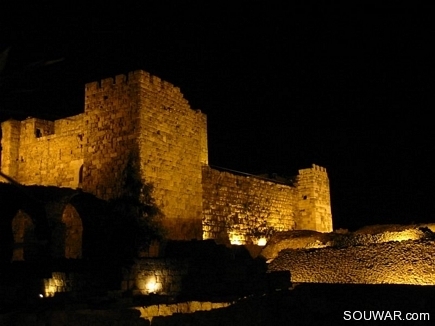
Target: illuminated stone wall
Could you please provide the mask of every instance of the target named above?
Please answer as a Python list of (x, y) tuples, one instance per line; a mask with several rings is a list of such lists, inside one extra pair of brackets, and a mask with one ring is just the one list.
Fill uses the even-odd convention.
[(297, 203), (295, 199), (297, 192), (296, 188), (267, 181), (253, 177), (240, 176), (225, 172), (221, 172), (207, 167), (203, 167), (204, 211), (204, 217), (203, 226), (205, 239), (209, 238), (218, 239), (224, 242), (229, 240), (234, 244), (242, 244), (249, 240), (256, 242), (260, 238), (268, 236), (271, 230), (280, 231), (295, 229), (295, 216), (297, 212)]
[(84, 157), (83, 184), (83, 190), (103, 199), (108, 199), (120, 196), (123, 185), (123, 172), (132, 157), (137, 156), (137, 145), (136, 140), (139, 134), (138, 113), (139, 109), (138, 92), (139, 85), (135, 79), (126, 83), (125, 76), (121, 75), (114, 80), (110, 77), (99, 82), (86, 84), (85, 92), (84, 140), (86, 144), (86, 149)]
[(174, 239), (202, 239), (202, 166), (208, 163), (206, 116), (198, 110), (193, 111), (179, 89), (168, 83), (146, 73), (140, 71), (141, 89), (141, 110), (139, 116), (139, 122), (141, 130), (138, 140), (141, 173), (147, 182), (151, 182), (154, 187), (154, 195), (157, 204), (168, 218), (164, 221), (170, 237)]
[[(228, 248), (223, 245), (217, 245), (212, 241), (191, 241), (182, 243), (178, 241), (168, 245), (173, 248), (165, 252), (165, 258), (148, 258), (136, 259), (134, 263), (123, 271), (123, 281), (121, 286), (122, 292), (129, 292), (134, 295), (146, 295), (152, 293), (174, 296), (195, 297), (220, 297), (234, 295), (244, 295), (267, 292), (272, 283), (279, 288), (289, 288), (288, 274), (284, 281), (275, 273), (266, 273), (266, 264), (262, 261), (253, 259), (246, 250), (237, 246), (233, 248)], [(171, 252), (173, 250), (181, 250), (177, 253)]]
[(121, 291), (131, 291), (133, 295), (146, 295), (152, 293), (156, 293), (164, 295), (170, 295), (174, 296), (180, 294), (182, 289), (182, 283), (183, 279), (188, 273), (188, 266), (187, 261), (170, 259), (143, 259), (141, 260), (137, 260), (130, 270), (124, 272), (123, 280), (121, 286)]
[(290, 270), (291, 282), (312, 283), (344, 283), (367, 284), (403, 284), (426, 285), (435, 285), (435, 263), (433, 259), (435, 252), (435, 241), (409, 240), (400, 242), (390, 242), (344, 248), (327, 248), (312, 250), (285, 250), (280, 252), (277, 258), (272, 261), (268, 267), (270, 271)]
[(64, 187), (77, 188), (79, 184), (79, 178), (80, 168), (83, 163), (84, 150), (82, 140), (81, 142), (83, 114), (52, 122), (35, 118), (31, 118), (21, 121), (10, 120), (2, 123), (3, 136), (2, 141), (2, 171), (23, 184), (51, 185)]
[(259, 178), (236, 175), (226, 172), (221, 172), (207, 167), (203, 167), (203, 184), (204, 194), (203, 201), (204, 217), (203, 224), (204, 238), (212, 238), (224, 242), (229, 240), (232, 244), (242, 244), (251, 241), (256, 244), (260, 238), (268, 238), (273, 231), (304, 230), (313, 230), (321, 232), (332, 232), (332, 218), (330, 202), (329, 182), (326, 169), (313, 164), (312, 168), (300, 169), (295, 186), (285, 185), (264, 180)]

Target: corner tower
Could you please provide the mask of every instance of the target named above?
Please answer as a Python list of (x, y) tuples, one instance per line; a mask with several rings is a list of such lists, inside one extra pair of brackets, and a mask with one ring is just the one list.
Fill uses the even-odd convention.
[(123, 172), (131, 157), (136, 157), (138, 153), (137, 139), (139, 134), (139, 126), (138, 119), (140, 84), (136, 79), (127, 80), (123, 74), (114, 78), (107, 78), (99, 82), (85, 84), (85, 107), (83, 133), (85, 147), (82, 186), (83, 190), (105, 200), (115, 198), (122, 194), (123, 180), (122, 181)]
[(192, 110), (188, 102), (178, 88), (173, 85), (143, 71), (138, 71), (129, 75), (129, 79), (134, 78), (140, 80), (138, 123), (140, 128), (138, 138), (139, 159), (141, 174), (145, 181), (154, 184), (154, 196), (158, 205), (166, 216), (164, 223), (171, 239), (202, 239), (202, 199), (203, 195), (202, 182), (202, 166), (208, 163), (206, 116), (198, 110)]
[(332, 232), (333, 230), (331, 209), (330, 202), (330, 192), (328, 175), (325, 168), (313, 164), (311, 168), (299, 170), (299, 174), (297, 180), (297, 188), (298, 192), (296, 219), (296, 229), (301, 230), (314, 230), (320, 232)]
[(154, 189), (153, 197), (165, 216), (163, 223), (170, 239), (202, 239), (202, 166), (208, 162), (207, 145), (206, 116), (199, 111), (193, 111), (177, 87), (143, 71), (134, 71), (127, 76), (122, 75), (86, 85), (85, 102), (84, 134), (87, 149), (84, 159), (83, 190), (94, 194), (101, 198), (106, 199), (117, 197), (122, 191), (122, 173), (130, 160), (134, 158), (143, 182), (151, 183)]

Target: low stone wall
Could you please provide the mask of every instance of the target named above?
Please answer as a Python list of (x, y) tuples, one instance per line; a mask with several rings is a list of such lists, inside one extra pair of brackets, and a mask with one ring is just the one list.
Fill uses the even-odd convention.
[(266, 273), (267, 267), (263, 260), (251, 258), (248, 251), (243, 248), (227, 248), (223, 245), (218, 246), (212, 241), (186, 243), (179, 242), (166, 246), (168, 258), (146, 258), (138, 259), (129, 267), (100, 262), (87, 262), (83, 260), (62, 260), (44, 264), (37, 262), (16, 262), (3, 267), (0, 282), (0, 308), (4, 305), (12, 306), (26, 300), (37, 300), (48, 297), (78, 299), (84, 299), (97, 296), (106, 296), (108, 292), (116, 292), (128, 296), (146, 296), (150, 294), (182, 298), (186, 300), (220, 300), (254, 294), (261, 294), (280, 289), (288, 289), (290, 285), (290, 276), (286, 273)]
[(230, 306), (233, 302), (188, 301), (171, 304), (155, 304), (155, 305), (126, 308), (82, 309), (76, 309), (72, 308), (63, 310), (52, 310), (47, 313), (27, 312), (0, 314), (0, 325), (80, 325), (141, 325), (170, 324), (170, 320), (165, 321), (161, 319), (157, 322), (153, 323), (153, 319), (157, 317), (167, 317), (176, 314), (192, 314), (196, 312), (205, 312)]
[(152, 293), (157, 293), (163, 295), (175, 296), (181, 292), (183, 278), (188, 274), (188, 265), (187, 261), (174, 259), (155, 258), (153, 259), (138, 259), (130, 270), (125, 270), (121, 287), (122, 291), (132, 291), (132, 295), (144, 295)]
[(290, 271), (292, 283), (343, 283), (366, 284), (402, 284), (425, 285), (435, 285), (435, 262), (433, 258), (435, 254), (435, 241), (431, 240), (408, 241), (379, 243), (362, 246), (353, 246), (345, 248), (328, 248), (309, 250), (284, 250), (279, 253), (278, 257), (271, 262), (268, 267), (268, 271)]
[(287, 289), (290, 285), (288, 276), (283, 277), (281, 273), (266, 273), (266, 266), (258, 263), (253, 260), (233, 259), (235, 260), (209, 257), (212, 259), (182, 259), (156, 258), (138, 259), (132, 267), (124, 272), (121, 290), (125, 292), (129, 292), (133, 295), (147, 295), (152, 293), (174, 297), (181, 295), (191, 298), (218, 297), (236, 296), (267, 292), (272, 288), (278, 288)]
[(43, 278), (43, 293), (40, 293), (45, 297), (52, 297), (60, 293), (71, 293), (75, 296), (84, 294), (93, 282), (93, 278), (85, 273), (75, 272), (52, 272), (51, 278)]
[(164, 316), (170, 316), (174, 314), (186, 314), (193, 313), (199, 311), (208, 311), (216, 309), (223, 308), (230, 306), (233, 302), (211, 302), (189, 301), (185, 302), (170, 304), (161, 304), (134, 308), (140, 311), (141, 315), (140, 317), (146, 319), (150, 321), (155, 317)]

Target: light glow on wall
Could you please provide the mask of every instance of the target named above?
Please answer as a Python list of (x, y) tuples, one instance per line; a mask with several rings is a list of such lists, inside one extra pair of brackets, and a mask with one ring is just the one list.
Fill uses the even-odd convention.
[(390, 232), (392, 233), (387, 232), (384, 236), (388, 237), (387, 238), (386, 241), (397, 241), (416, 240), (422, 238), (422, 235), (418, 233), (413, 229), (403, 231), (399, 232)]
[(260, 246), (265, 246), (267, 243), (267, 239), (263, 237), (263, 238), (258, 239), (257, 245)]
[(246, 243), (246, 240), (244, 235), (240, 233), (236, 232), (230, 232), (229, 235), (229, 239), (231, 244), (234, 245), (242, 245)]
[[(230, 232), (229, 234), (229, 238), (231, 245), (244, 245), (247, 243), (247, 239), (245, 235), (241, 233), (237, 232)], [(259, 246), (265, 246), (267, 242), (267, 238), (263, 237), (259, 238), (250, 238), (251, 241), (252, 239), (252, 243)]]
[(148, 292), (149, 293), (155, 293), (159, 290), (159, 286), (157, 282), (154, 280), (150, 280), (146, 285), (146, 289)]
[(65, 273), (61, 272), (53, 272), (51, 278), (44, 279), (44, 287), (43, 296), (46, 297), (54, 297), (56, 293), (61, 292), (67, 292), (71, 291), (71, 287), (70, 284), (67, 279), (67, 275)]
[(157, 278), (154, 276), (150, 276), (150, 277), (144, 280), (145, 279), (137, 279), (136, 281), (136, 285), (139, 290), (143, 295), (147, 295), (152, 293), (156, 294), (162, 291), (162, 283), (158, 282)]
[(54, 283), (54, 281), (53, 279), (49, 279), (47, 280), (43, 280), (45, 281), (44, 288), (44, 297), (54, 297), (55, 293), (59, 291), (57, 291), (57, 287)]

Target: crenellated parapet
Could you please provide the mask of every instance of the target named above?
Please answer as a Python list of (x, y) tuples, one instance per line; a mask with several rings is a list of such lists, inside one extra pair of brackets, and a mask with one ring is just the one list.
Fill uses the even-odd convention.
[[(99, 81), (92, 82), (85, 85), (85, 111), (87, 108), (86, 101), (99, 94), (105, 94), (102, 96), (108, 96), (109, 90), (114, 90), (131, 88), (135, 90), (136, 93), (142, 89), (147, 91), (148, 95), (153, 95), (161, 93), (170, 98), (175, 102), (188, 106), (188, 101), (186, 100), (181, 92), (180, 88), (176, 87), (172, 84), (142, 70), (139, 70), (128, 73), (127, 75), (118, 75), (113, 78), (111, 77), (103, 79)], [(134, 85), (141, 86), (135, 89)]]

